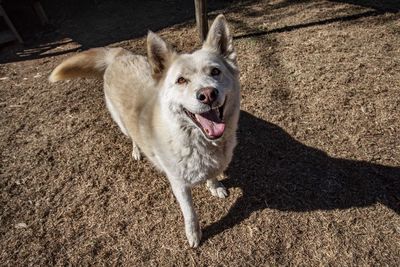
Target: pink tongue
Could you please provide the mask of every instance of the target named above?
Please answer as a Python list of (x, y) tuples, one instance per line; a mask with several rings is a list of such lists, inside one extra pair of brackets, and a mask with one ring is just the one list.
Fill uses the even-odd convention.
[(223, 135), (225, 127), (225, 123), (221, 121), (217, 114), (215, 110), (210, 110), (210, 111), (200, 114), (195, 114), (196, 120), (200, 123), (204, 130), (207, 135), (212, 138), (217, 138)]

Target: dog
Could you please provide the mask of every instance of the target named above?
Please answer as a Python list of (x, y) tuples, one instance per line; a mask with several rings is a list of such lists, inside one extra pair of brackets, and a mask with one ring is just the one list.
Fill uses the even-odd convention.
[(214, 197), (225, 198), (228, 192), (218, 179), (230, 163), (236, 143), (236, 134), (240, 110), (240, 94), (239, 73), (237, 58), (232, 39), (225, 17), (221, 14), (215, 19), (201, 48), (191, 53), (179, 53), (169, 44), (150, 30), (147, 36), (147, 57), (134, 54), (122, 48), (95, 48), (78, 54), (67, 59), (54, 69), (49, 78), (51, 82), (80, 77), (92, 77), (104, 80), (104, 91), (106, 105), (112, 117), (123, 133), (131, 139), (133, 147), (132, 157), (137, 160), (141, 159), (142, 153), (160, 170), (166, 174), (184, 217), (186, 236), (190, 247), (198, 247), (201, 239), (201, 231), (198, 218), (192, 202), (191, 187), (205, 182)]

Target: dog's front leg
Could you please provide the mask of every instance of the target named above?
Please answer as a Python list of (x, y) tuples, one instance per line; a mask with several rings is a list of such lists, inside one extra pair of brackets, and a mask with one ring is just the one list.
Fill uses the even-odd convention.
[(196, 213), (194, 209), (192, 198), (191, 189), (190, 187), (184, 184), (177, 182), (171, 182), (173, 192), (179, 204), (183, 214), (185, 226), (185, 230), (186, 234), (190, 247), (198, 247), (201, 239), (201, 231), (198, 218)]

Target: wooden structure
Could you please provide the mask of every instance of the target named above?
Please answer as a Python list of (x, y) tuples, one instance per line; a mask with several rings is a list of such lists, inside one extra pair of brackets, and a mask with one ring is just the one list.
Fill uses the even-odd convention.
[(0, 18), (2, 17), (7, 25), (9, 29), (9, 30), (1, 32), (0, 33), (0, 44), (2, 43), (6, 43), (12, 41), (16, 39), (21, 43), (23, 43), (23, 42), (22, 38), (16, 29), (14, 25), (8, 16), (4, 9), (0, 0)]
[[(14, 40), (18, 40), (18, 42), (23, 43), (23, 40), (21, 36), (10, 19), (2, 5), (2, 0), (0, 0), (0, 19), (3, 18), (9, 30), (7, 30), (0, 32), (0, 44), (9, 42)], [(48, 24), (50, 22), (49, 21), (47, 17), (39, 0), (34, 0), (32, 1), (30, 0), (23, 4), (31, 4), (40, 20), (42, 25)]]
[(206, 38), (208, 32), (208, 28), (207, 9), (207, 1), (205, 0), (194, 0), (195, 4), (196, 22), (201, 42), (203, 42)]

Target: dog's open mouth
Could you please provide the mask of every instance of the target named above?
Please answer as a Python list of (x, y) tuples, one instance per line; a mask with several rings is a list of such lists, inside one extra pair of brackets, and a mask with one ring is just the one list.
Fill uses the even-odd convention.
[(219, 138), (223, 135), (225, 128), (225, 122), (223, 121), (223, 117), (224, 105), (220, 106), (222, 107), (211, 109), (205, 113), (195, 114), (185, 109), (184, 110), (187, 115), (194, 123), (197, 127), (201, 129), (201, 130), (208, 139), (214, 140)]

